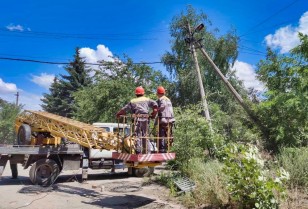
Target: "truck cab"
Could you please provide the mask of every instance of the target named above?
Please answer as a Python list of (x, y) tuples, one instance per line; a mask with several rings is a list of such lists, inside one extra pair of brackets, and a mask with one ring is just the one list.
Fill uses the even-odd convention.
[(95, 122), (97, 123), (93, 123), (93, 126), (100, 128), (106, 129), (105, 130), (105, 131), (113, 133), (119, 133), (120, 135), (123, 134), (123, 129), (124, 131), (124, 135), (129, 135), (130, 133), (130, 126), (125, 124), (111, 123), (107, 123)]
[[(117, 168), (121, 168), (125, 167), (121, 160), (116, 160), (112, 159), (112, 153), (117, 151), (115, 150), (104, 150), (91, 148), (90, 150), (89, 148), (89, 158), (91, 166), (89, 166), (93, 169), (98, 168), (96, 169), (105, 168), (111, 168), (112, 172)], [(122, 136), (126, 136), (130, 134), (130, 129), (129, 125), (124, 124), (112, 123), (105, 123), (98, 122), (91, 124), (96, 127), (104, 129), (107, 132), (115, 133), (119, 133)]]

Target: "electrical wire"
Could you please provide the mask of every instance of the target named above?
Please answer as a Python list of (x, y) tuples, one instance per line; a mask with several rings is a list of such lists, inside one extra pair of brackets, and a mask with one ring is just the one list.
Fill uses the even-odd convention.
[[(16, 58), (6, 57), (0, 57), (0, 60), (18, 61), (23, 62), (27, 62), (38, 63), (45, 64), (60, 65), (64, 65), (71, 64), (68, 62), (62, 62), (46, 61), (31, 59)], [(160, 64), (164, 62), (159, 61), (155, 61), (153, 62), (141, 62), (131, 63), (134, 64), (138, 65), (149, 64)], [(89, 63), (85, 62), (84, 64), (89, 65), (103, 66), (105, 64), (99, 63)]]
[(168, 31), (166, 30), (161, 29), (159, 30), (155, 30), (147, 32), (141, 32), (125, 33), (121, 33), (99, 34), (84, 34), (62, 33), (45, 32), (31, 31), (14, 31), (7, 29), (1, 29), (0, 27), (0, 36), (19, 37), (24, 37), (31, 38), (29, 37), (42, 38), (47, 38), (62, 39), (66, 38), (77, 39), (91, 39), (98, 40), (96, 39), (102, 40), (100, 39), (111, 40), (157, 40), (157, 38), (138, 38), (135, 36), (150, 33), (160, 33)]
[(280, 9), (276, 12), (263, 20), (254, 26), (243, 34), (238, 37), (242, 37), (247, 35), (251, 32), (256, 30), (255, 29), (261, 25), (262, 25), (268, 21), (273, 17), (277, 15), (283, 11), (290, 7), (298, 1), (300, 0), (295, 0), (291, 2), (291, 3)]
[[(246, 32), (246, 34), (244, 35), (239, 36), (239, 37), (243, 37), (256, 32), (260, 32), (270, 29), (274, 29), (272, 28), (276, 27), (288, 24), (288, 25), (299, 19), (297, 18), (296, 18), (286, 21), (281, 22), (273, 25), (269, 26), (268, 27), (257, 30), (252, 31), (250, 32)], [(243, 40), (245, 39), (241, 39), (239, 40)]]
[(69, 36), (71, 37), (65, 36), (30, 36), (25, 36), (22, 34), (0, 34), (0, 36), (8, 37), (23, 38), (42, 38), (49, 39), (47, 38), (58, 39), (67, 39), (65, 38), (74, 39), (80, 39), (97, 40), (143, 40), (148, 41), (159, 40), (156, 38), (125, 38), (107, 37), (79, 37)]
[(19, 207), (15, 208), (16, 209), (27, 207), (31, 205), (32, 203), (36, 201), (44, 198), (48, 195), (50, 194), (48, 192), (47, 194), (41, 197), (35, 199), (31, 201), (31, 202)]
[(244, 46), (239, 46), (240, 49), (246, 50), (252, 52), (258, 53), (261, 54), (266, 55), (266, 53), (261, 51), (259, 51), (259, 50)]

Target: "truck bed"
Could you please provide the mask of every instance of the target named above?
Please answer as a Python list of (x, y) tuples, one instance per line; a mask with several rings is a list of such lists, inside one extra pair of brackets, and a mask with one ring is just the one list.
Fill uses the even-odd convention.
[(12, 155), (16, 154), (20, 155), (33, 154), (82, 154), (83, 152), (80, 148), (80, 146), (76, 144), (68, 144), (70, 145), (52, 146), (41, 146), (21, 145), (0, 145), (0, 155)]

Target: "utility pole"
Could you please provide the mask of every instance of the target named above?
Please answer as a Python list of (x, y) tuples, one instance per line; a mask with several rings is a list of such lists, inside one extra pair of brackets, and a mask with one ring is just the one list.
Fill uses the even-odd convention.
[(18, 106), (19, 98), (19, 92), (18, 92), (15, 94), (16, 98), (16, 106)]
[(204, 56), (210, 63), (219, 77), (220, 77), (225, 84), (229, 90), (231, 92), (238, 102), (248, 114), (256, 123), (258, 120), (250, 109), (244, 102), (244, 101), (240, 95), (237, 92), (234, 88), (226, 78), (221, 72), (214, 62), (212, 60), (207, 53), (203, 48), (202, 44), (199, 42), (197, 42), (198, 46), (198, 47)]
[[(245, 104), (243, 99), (242, 98), (233, 87), (222, 73), (204, 49), (201, 43), (200, 44), (200, 40), (196, 41), (197, 40), (193, 40), (193, 45), (196, 43), (198, 47), (204, 56), (209, 62), (212, 66), (217, 74), (222, 80), (224, 82), (228, 89), (236, 99), (238, 102), (243, 108), (252, 120), (261, 130), (263, 134), (267, 139), (268, 137), (268, 130), (261, 122), (256, 116), (252, 110)], [(202, 24), (201, 24), (196, 28), (198, 32), (199, 31), (202, 29), (203, 29), (204, 25)]]
[(193, 36), (195, 31), (192, 32), (191, 29), (189, 22), (188, 21), (189, 39), (188, 41), (189, 45), (190, 49), (191, 49), (197, 74), (199, 85), (200, 92), (203, 109), (207, 121), (208, 121), (210, 129), (212, 132), (212, 127), (211, 120), (210, 116), (207, 102), (204, 88), (200, 71), (200, 68), (198, 62), (197, 54), (195, 48), (194, 42), (194, 38)]

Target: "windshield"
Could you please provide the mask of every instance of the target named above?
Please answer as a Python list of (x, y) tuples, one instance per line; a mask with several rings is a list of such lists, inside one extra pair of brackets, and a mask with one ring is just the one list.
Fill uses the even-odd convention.
[[(116, 133), (120, 133), (120, 135), (123, 134), (123, 128), (114, 128), (114, 131), (112, 132)], [(129, 128), (125, 128), (124, 131), (124, 135), (129, 135), (130, 133), (130, 129)]]

